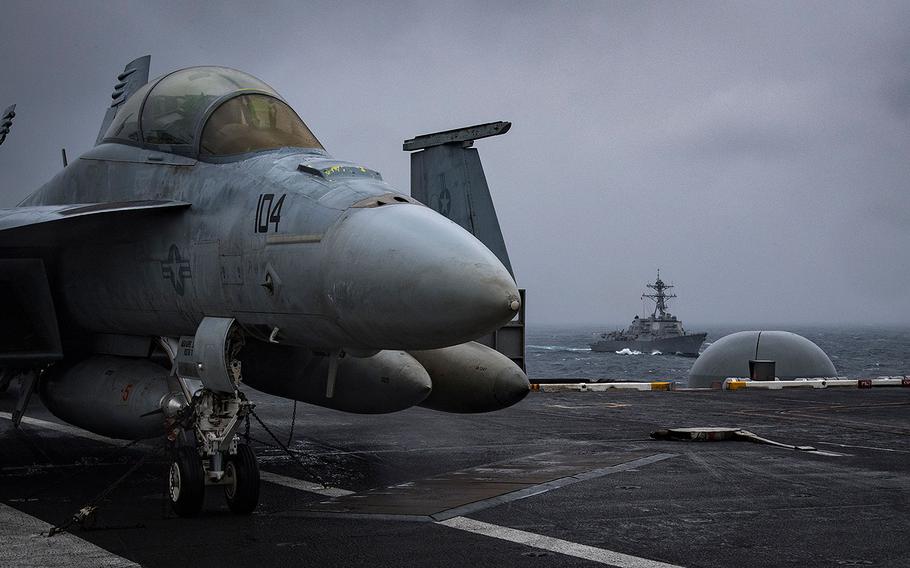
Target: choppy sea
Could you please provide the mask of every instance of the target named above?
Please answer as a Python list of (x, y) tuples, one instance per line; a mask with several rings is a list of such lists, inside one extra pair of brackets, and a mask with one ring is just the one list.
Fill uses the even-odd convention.
[[(588, 326), (529, 326), (526, 332), (526, 360), (528, 374), (531, 379), (611, 379), (629, 381), (673, 380), (685, 384), (689, 369), (696, 359), (682, 356), (633, 352), (629, 353), (592, 352), (589, 347), (594, 332), (604, 331)], [(810, 339), (828, 354), (841, 376), (852, 378), (910, 374), (910, 327), (874, 327), (766, 326), (720, 327), (702, 326), (694, 327), (687, 325), (687, 329), (709, 332), (704, 348), (725, 335), (739, 331), (758, 329), (768, 330), (773, 329), (793, 332)]]

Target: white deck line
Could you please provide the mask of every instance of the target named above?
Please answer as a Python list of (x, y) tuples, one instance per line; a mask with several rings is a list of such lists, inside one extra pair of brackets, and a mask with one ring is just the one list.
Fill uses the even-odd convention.
[[(139, 568), (139, 565), (67, 533), (59, 534), (50, 539), (39, 534), (50, 529), (50, 525), (0, 503), (0, 542), (4, 542), (4, 559), (14, 560), (13, 566), (25, 568), (86, 567)], [(620, 568), (683, 568), (678, 566), (555, 538), (483, 522), (465, 517), (455, 517), (435, 523), (450, 528), (507, 541)], [(341, 488), (330, 487), (261, 470), (260, 477), (263, 481), (298, 490), (330, 497), (339, 497), (355, 493)], [(121, 441), (101, 436), (70, 426), (24, 416), (23, 423), (117, 446)], [(0, 412), (0, 418), (11, 419), (10, 413)]]
[(584, 545), (546, 536), (492, 524), (464, 517), (456, 517), (437, 523), (451, 528), (532, 547), (620, 568), (682, 568), (679, 566), (642, 558), (600, 548)]
[(140, 568), (140, 565), (97, 546), (70, 533), (59, 533), (50, 538), (46, 536), (51, 525), (16, 509), (0, 503), (0, 540), (3, 544), (0, 554), (0, 565), (20, 568), (99, 568)]
[(333, 487), (328, 487), (312, 482), (284, 476), (266, 471), (260, 470), (260, 479), (274, 484), (294, 489), (331, 497), (340, 497), (353, 494), (355, 492)]
[[(351, 494), (352, 492), (340, 488), (328, 487), (298, 479), (260, 470), (260, 476), (261, 480), (286, 487), (330, 497), (338, 497)], [(124, 445), (128, 442), (97, 435), (75, 427), (63, 424), (27, 417), (23, 417), (22, 423), (28, 425), (46, 429), (79, 437), (112, 445)], [(11, 413), (0, 412), (0, 418), (10, 420), (12, 419)]]
[[(127, 442), (110, 438), (92, 433), (72, 426), (33, 418), (26, 416), (22, 418), (21, 423), (75, 436), (114, 445), (125, 445)], [(12, 414), (5, 412), (0, 412), (0, 418), (12, 420)]]

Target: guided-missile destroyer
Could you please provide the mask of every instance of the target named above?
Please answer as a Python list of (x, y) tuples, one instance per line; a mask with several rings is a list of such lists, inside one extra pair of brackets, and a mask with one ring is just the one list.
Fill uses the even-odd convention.
[(674, 287), (661, 281), (659, 270), (655, 283), (647, 283), (647, 287), (653, 290), (653, 294), (644, 293), (641, 297), (655, 301), (655, 307), (650, 316), (642, 317), (636, 315), (631, 324), (626, 330), (594, 333), (594, 341), (590, 345), (592, 351), (603, 352), (619, 351), (625, 349), (647, 352), (673, 353), (688, 356), (698, 356), (699, 349), (706, 337), (706, 333), (687, 333), (682, 326), (682, 322), (667, 311), (667, 300), (677, 296), (666, 292)]

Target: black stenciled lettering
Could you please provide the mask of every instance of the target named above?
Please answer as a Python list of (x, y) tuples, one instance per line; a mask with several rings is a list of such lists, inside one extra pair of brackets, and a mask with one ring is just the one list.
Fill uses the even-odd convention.
[(274, 194), (264, 194), (260, 196), (259, 206), (257, 210), (256, 229), (257, 233), (264, 233), (268, 232), (269, 225), (272, 207), (274, 200)]
[(269, 216), (269, 222), (274, 223), (274, 229), (277, 233), (280, 217), (281, 209), (285, 200), (286, 195), (282, 194), (272, 210)]
[(257, 203), (255, 226), (255, 232), (260, 233), (265, 233), (269, 232), (269, 225), (273, 223), (273, 230), (277, 233), (281, 217), (281, 211), (287, 194), (282, 194), (276, 201), (275, 194), (261, 194)]

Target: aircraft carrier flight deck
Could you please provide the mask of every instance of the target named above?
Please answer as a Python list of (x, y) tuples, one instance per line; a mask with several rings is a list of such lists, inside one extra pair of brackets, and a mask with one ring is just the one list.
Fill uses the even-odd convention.
[[(300, 405), (294, 417), (292, 402), (249, 391), (264, 426), (252, 420), (249, 436), (260, 462), (263, 479), (259, 507), (250, 517), (230, 514), (219, 487), (208, 488), (203, 514), (193, 519), (176, 518), (165, 496), (166, 459), (157, 447), (110, 440), (62, 424), (34, 400), (19, 431), (8, 421), (15, 399), (15, 385), (0, 397), (0, 433), (4, 450), (0, 471), (0, 540), (3, 544), (2, 566), (422, 566), (617, 566), (656, 567), (910, 566), (910, 471), (910, 390), (902, 388), (757, 391), (585, 392), (532, 393), (517, 406), (491, 414), (455, 415), (414, 408), (387, 416), (365, 416)], [(773, 441), (812, 448), (811, 452), (742, 441), (697, 442), (654, 440), (648, 434), (663, 427), (739, 427)], [(85, 506), (97, 506), (81, 523), (67, 522)], [(66, 529), (48, 538), (52, 526)], [(291, 457), (280, 447), (290, 440)]]

